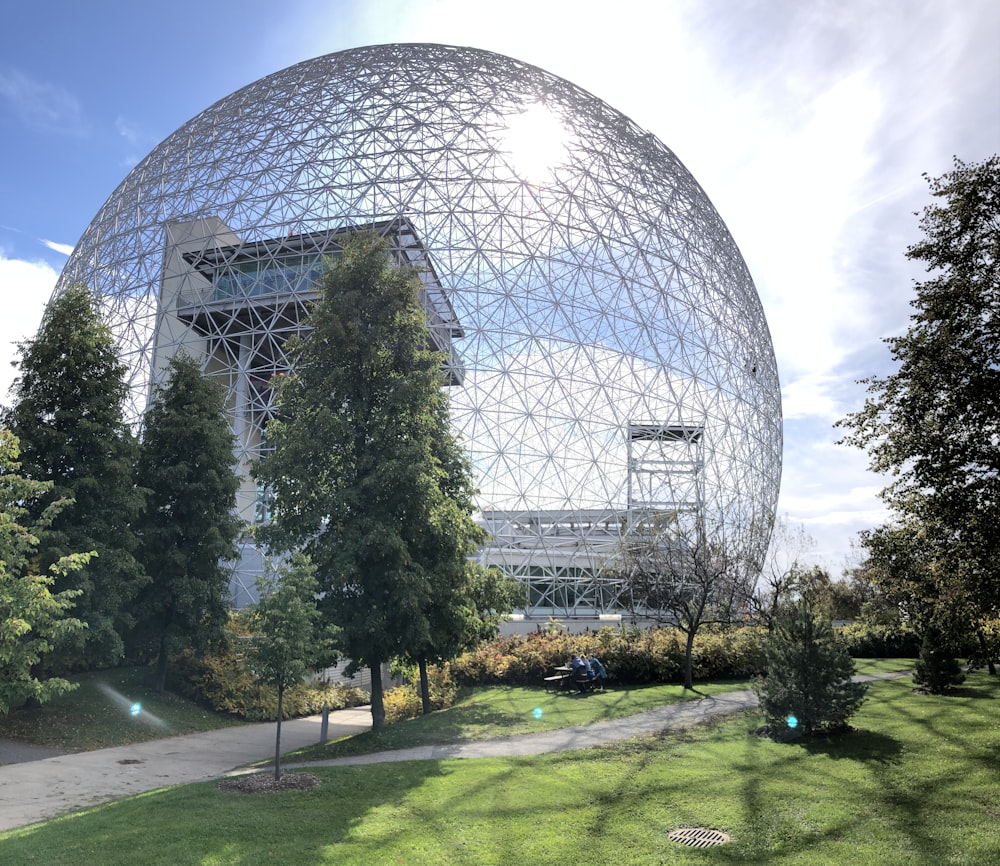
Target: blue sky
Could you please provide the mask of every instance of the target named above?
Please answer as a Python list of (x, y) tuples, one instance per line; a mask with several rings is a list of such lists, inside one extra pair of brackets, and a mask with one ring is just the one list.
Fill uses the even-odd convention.
[(314, 56), (363, 45), (390, 42), (433, 42), (473, 46), (509, 55), (572, 81), (629, 116), (671, 148), (698, 179), (729, 226), (755, 278), (775, 343), (784, 399), (785, 459), (779, 512), (816, 539), (813, 558), (839, 575), (857, 532), (884, 519), (877, 492), (885, 480), (867, 473), (865, 455), (837, 445), (833, 421), (862, 405), (865, 390), (855, 380), (892, 369), (883, 338), (906, 329), (917, 271), (902, 254), (919, 237), (915, 213), (929, 201), (923, 175), (948, 171), (953, 155), (974, 162), (1000, 150), (1000, 4), (994, 0), (677, 0), (478, 3), (473, 0), (268, 0), (180, 0), (157, 4), (104, 0), (37, 0), (6, 5), (0, 44), (0, 403), (14, 374), (12, 342), (31, 336), (68, 253), (107, 197), (151, 147), (213, 102), (265, 75)]

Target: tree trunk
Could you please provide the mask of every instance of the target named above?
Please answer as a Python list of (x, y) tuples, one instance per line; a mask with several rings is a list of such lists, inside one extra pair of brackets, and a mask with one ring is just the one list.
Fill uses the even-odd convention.
[(693, 690), (693, 646), (695, 635), (695, 630), (691, 628), (686, 634), (685, 660), (684, 663), (684, 688), (688, 690)]
[(281, 775), (280, 760), (281, 753), (280, 749), (282, 717), (283, 713), (283, 686), (278, 685), (277, 704), (276, 735), (274, 767), (275, 765), (274, 776), (276, 781), (280, 780)]
[(381, 662), (374, 662), (370, 665), (371, 675), (371, 704), (372, 724), (373, 730), (377, 730), (383, 727), (385, 722), (385, 712), (383, 700), (383, 689), (381, 675)]
[(167, 669), (167, 637), (164, 632), (160, 639), (157, 664), (155, 685), (158, 693), (163, 694), (165, 691), (165, 684)]
[(429, 693), (429, 684), (426, 659), (421, 658), (419, 662), (420, 690), (422, 702), (422, 711), (425, 716), (432, 711)]
[(989, 650), (985, 635), (981, 628), (978, 631), (978, 641), (988, 668), (989, 674), (995, 676), (997, 672), (993, 657)]

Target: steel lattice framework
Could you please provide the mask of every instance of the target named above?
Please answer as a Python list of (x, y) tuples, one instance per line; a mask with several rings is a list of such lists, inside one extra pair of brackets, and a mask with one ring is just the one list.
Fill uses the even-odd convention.
[[(769, 537), (781, 474), (780, 388), (767, 325), (753, 282), (729, 231), (698, 184), (669, 148), (596, 97), (538, 68), (482, 50), (422, 44), (366, 47), (321, 57), (270, 75), (221, 100), (168, 137), (131, 171), (89, 225), (61, 275), (55, 294), (78, 282), (95, 289), (130, 366), (134, 417), (138, 419), (165, 358), (180, 347), (201, 352), (206, 370), (226, 382), (241, 464), (257, 458), (264, 447), (259, 433), (270, 411), (270, 376), (285, 369), (283, 339), (300, 328), (320, 258), (336, 254), (336, 237), (359, 227), (374, 227), (390, 238), (399, 260), (422, 264), (428, 318), (454, 362), (449, 388), (452, 415), (477, 471), (482, 519), (494, 536), (483, 558), (530, 582), (530, 612), (570, 615), (620, 608), (620, 588), (607, 567), (636, 514), (659, 510), (723, 516), (751, 560), (760, 557)], [(248, 548), (234, 587), (238, 598), (259, 566)], [(253, 518), (252, 487), (240, 507)]]

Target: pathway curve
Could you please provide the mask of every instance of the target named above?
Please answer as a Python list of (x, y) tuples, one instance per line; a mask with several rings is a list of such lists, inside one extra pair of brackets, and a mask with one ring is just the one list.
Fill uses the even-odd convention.
[[(123, 746), (0, 766), (0, 831), (23, 826), (125, 797), (169, 786), (218, 778), (247, 765), (273, 757), (275, 729), (273, 723), (240, 726)], [(380, 763), (394, 761), (519, 756), (581, 749), (668, 730), (675, 730), (757, 705), (757, 698), (750, 690), (730, 692), (666, 706), (629, 717), (533, 734), (458, 744), (429, 746), (283, 766), (327, 766)], [(314, 716), (282, 723), (282, 752), (288, 752), (319, 742), (321, 716)], [(370, 730), (371, 719), (368, 707), (330, 712), (328, 734), (330, 739)], [(859, 682), (908, 676), (908, 672), (855, 677)]]

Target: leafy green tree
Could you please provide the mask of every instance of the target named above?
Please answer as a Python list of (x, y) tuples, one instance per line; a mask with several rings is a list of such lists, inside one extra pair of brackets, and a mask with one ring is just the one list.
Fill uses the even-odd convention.
[[(893, 524), (863, 535), (863, 542), (876, 558), (893, 566), (882, 570), (883, 580), (925, 585), (919, 593), (903, 592), (926, 607), (953, 609), (929, 614), (938, 630), (950, 621), (969, 634), (979, 622), (1000, 612), (1000, 560), (996, 528), (1000, 523), (1000, 174), (1000, 157), (994, 156), (978, 164), (955, 160), (953, 171), (927, 181), (936, 202), (926, 207), (919, 222), (925, 238), (907, 249), (907, 258), (925, 265), (930, 277), (917, 284), (910, 326), (905, 334), (886, 340), (899, 367), (894, 374), (865, 380), (869, 395), (862, 410), (839, 422), (850, 431), (843, 441), (868, 451), (872, 469), (894, 477), (881, 495), (897, 516)], [(903, 575), (903, 560), (918, 567), (913, 574)], [(908, 555), (902, 550), (904, 543), (916, 545)]]
[(342, 252), (321, 283), (321, 298), (310, 312), (308, 337), (291, 343), (292, 372), (278, 383), (276, 415), (266, 430), (274, 451), (256, 470), (257, 479), (269, 487), (274, 497), (273, 523), (262, 537), (280, 550), (304, 549), (316, 565), (326, 614), (342, 631), (344, 652), (352, 660), (349, 671), (365, 665), (372, 669), (372, 716), (375, 729), (385, 723), (380, 666), (394, 658), (411, 658), (436, 644), (429, 613), (439, 604), (450, 605), (480, 531), (471, 519), (472, 486), (467, 462), (452, 432), (443, 384), (444, 355), (434, 351), (419, 297), (421, 284), (415, 273), (393, 267), (386, 242), (366, 234), (347, 240)]
[(77, 286), (67, 291), (48, 306), (37, 336), (19, 345), (19, 376), (12, 389), (14, 404), (4, 412), (4, 423), (20, 440), (22, 472), (27, 479), (51, 484), (47, 492), (32, 503), (30, 513), (35, 520), (56, 500), (71, 499), (76, 505), (53, 516), (42, 531), (38, 551), (41, 572), (76, 551), (96, 550), (98, 557), (83, 567), (58, 574), (54, 585), (57, 592), (78, 591), (75, 614), (89, 625), (46, 655), (45, 664), (53, 670), (101, 667), (121, 661), (124, 637), (133, 623), (130, 604), (147, 580), (135, 557), (136, 542), (133, 523), (142, 503), (132, 479), (137, 444), (123, 413), (128, 390), (125, 378), (127, 369), (120, 359), (111, 331), (102, 321), (90, 290)]
[(30, 699), (43, 702), (74, 687), (64, 678), (39, 678), (34, 670), (42, 656), (69, 636), (84, 630), (85, 624), (70, 614), (80, 590), (53, 591), (54, 580), (86, 565), (93, 553), (67, 555), (50, 566), (48, 576), (36, 572), (38, 536), (69, 503), (63, 500), (50, 503), (33, 524), (23, 525), (33, 504), (51, 491), (51, 482), (30, 481), (19, 474), (19, 448), (16, 436), (0, 428), (0, 716)]
[(332, 664), (335, 660), (334, 635), (328, 629), (325, 634), (320, 622), (321, 615), (317, 605), (318, 584), (313, 566), (304, 554), (295, 554), (288, 568), (281, 570), (280, 578), (266, 577), (258, 581), (259, 601), (247, 608), (243, 615), (251, 634), (246, 646), (246, 662), (249, 669), (262, 681), (276, 688), (277, 698), (274, 779), (281, 780), (281, 725), (285, 690), (301, 682), (306, 673)]
[(416, 648), (409, 657), (418, 664), (423, 714), (432, 712), (427, 667), (429, 662), (439, 662), (454, 658), (462, 652), (497, 637), (500, 625), (515, 608), (525, 605), (527, 598), (523, 584), (505, 576), (496, 568), (487, 569), (474, 562), (466, 561), (460, 571), (456, 568), (447, 584), (435, 574), (435, 591), (433, 600), (427, 612), (429, 627), (427, 644)]
[(141, 542), (138, 554), (152, 580), (137, 599), (138, 634), (151, 644), (156, 656), (158, 689), (164, 690), (169, 653), (190, 646), (202, 646), (222, 638), (229, 608), (229, 574), (224, 561), (233, 559), (242, 525), (234, 512), (239, 479), (232, 470), (234, 439), (224, 415), (224, 395), (221, 386), (201, 373), (197, 362), (184, 354), (171, 358), (166, 384), (157, 388), (146, 413), (137, 472), (137, 484), (146, 491), (146, 507), (138, 523)]
[(767, 675), (754, 685), (761, 707), (772, 733), (781, 736), (811, 733), (843, 727), (862, 704), (867, 688), (865, 684), (851, 682), (855, 671), (854, 663), (846, 649), (838, 644), (828, 612), (819, 607), (808, 594), (780, 608), (772, 633), (765, 644)]

